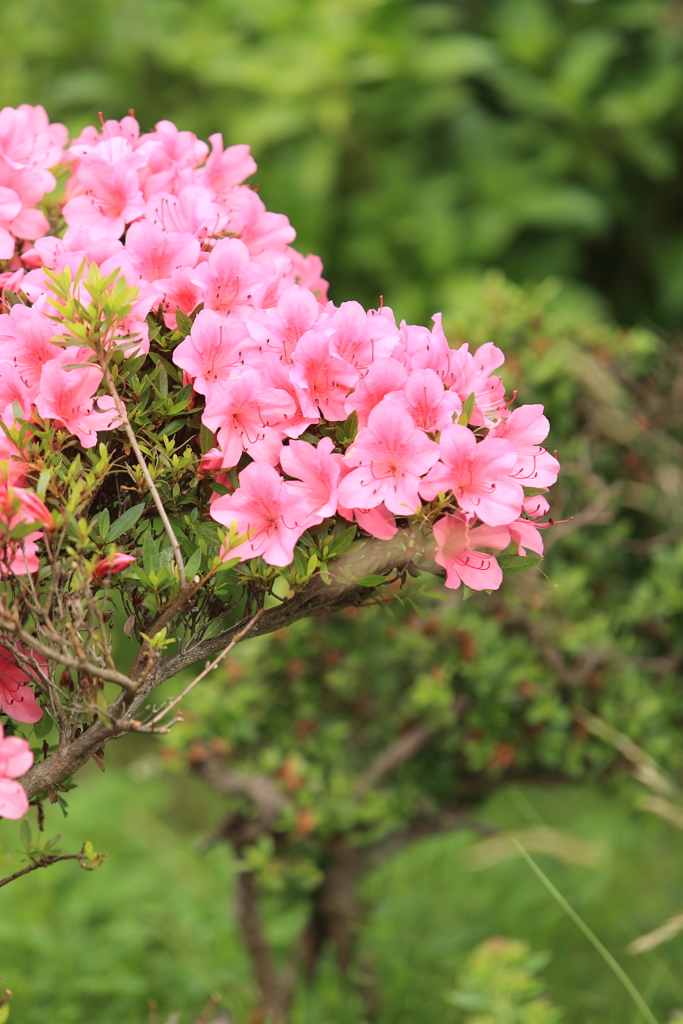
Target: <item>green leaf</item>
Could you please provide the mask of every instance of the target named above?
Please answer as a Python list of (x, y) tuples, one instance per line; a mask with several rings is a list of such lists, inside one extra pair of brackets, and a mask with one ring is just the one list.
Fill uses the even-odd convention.
[(32, 842), (32, 836), (29, 821), (24, 817), (21, 822), (19, 830), (20, 840), (27, 851), (30, 847)]
[(546, 488), (528, 487), (524, 487), (523, 490), (525, 497), (535, 496), (546, 493), (548, 489)]
[(158, 546), (154, 541), (149, 531), (144, 535), (143, 548), (143, 562), (144, 568), (147, 573), (155, 572), (158, 573), (161, 568), (161, 560)]
[(9, 1017), (10, 1008), (8, 1003), (5, 1003), (0, 1009), (0, 1024), (5, 1024)]
[(197, 549), (188, 560), (185, 566), (185, 570), (187, 579), (191, 580), (200, 568), (202, 555), (201, 551)]
[(191, 333), (193, 325), (193, 320), (179, 309), (176, 312), (176, 321), (178, 333), (184, 338)]
[(365, 587), (375, 587), (386, 583), (386, 577), (376, 574), (370, 574), (354, 581), (354, 584)]
[(185, 425), (186, 421), (185, 419), (174, 419), (159, 431), (158, 436), (159, 437), (169, 436), (176, 432)]
[(49, 734), (54, 723), (48, 713), (44, 709), (43, 715), (38, 721), (34, 723), (34, 732), (37, 739), (43, 739)]
[(328, 547), (328, 557), (339, 557), (347, 550), (354, 541), (357, 531), (355, 525), (345, 530), (331, 541)]
[(214, 447), (215, 439), (215, 434), (202, 424), (200, 428), (200, 443), (201, 453), (204, 454)]
[(108, 542), (112, 541), (131, 529), (136, 524), (143, 512), (145, 507), (145, 503), (140, 503), (127, 510), (111, 525), (107, 537)]
[(458, 424), (463, 425), (468, 425), (468, 424), (473, 412), (475, 403), (475, 394), (471, 393), (463, 404), (462, 412), (458, 420)]
[(102, 512), (99, 519), (98, 526), (100, 537), (105, 541), (110, 529), (110, 515), (109, 511), (106, 507)]
[(507, 574), (511, 574), (521, 572), (534, 567), (539, 564), (542, 560), (541, 556), (530, 554), (523, 556), (511, 554), (498, 556), (497, 560), (503, 572)]

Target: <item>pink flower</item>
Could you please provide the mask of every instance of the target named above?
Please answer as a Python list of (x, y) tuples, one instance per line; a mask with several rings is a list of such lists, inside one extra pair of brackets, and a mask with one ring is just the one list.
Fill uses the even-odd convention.
[(254, 370), (246, 370), (242, 376), (225, 380), (212, 389), (202, 420), (209, 429), (218, 432), (218, 442), (224, 454), (223, 468), (230, 468), (238, 464), (243, 451), (247, 451), (254, 459), (275, 464), (279, 461), (282, 432), (271, 424), (278, 426), (295, 412), (295, 404), (286, 392), (262, 386), (262, 380)]
[(512, 443), (517, 451), (517, 464), (512, 476), (525, 487), (548, 487), (555, 483), (560, 467), (559, 462), (540, 444), (546, 438), (550, 428), (549, 422), (543, 414), (543, 405), (523, 405), (513, 411), (506, 420), (499, 421), (492, 429), (490, 436), (504, 438)]
[(368, 418), (371, 412), (382, 400), (387, 394), (398, 391), (404, 387), (408, 377), (406, 369), (396, 358), (377, 358), (371, 365), (364, 376), (358, 381), (354, 390), (345, 401), (345, 411), (348, 415), (353, 411), (357, 412), (359, 429), (367, 426)]
[(9, 819), (18, 819), (25, 814), (29, 806), (28, 798), (22, 786), (14, 780), (27, 772), (33, 763), (33, 755), (26, 740), (13, 736), (5, 738), (3, 728), (0, 723), (0, 816)]
[(359, 369), (370, 367), (375, 359), (390, 356), (398, 344), (399, 336), (392, 311), (387, 307), (366, 312), (358, 302), (349, 301), (343, 303), (333, 312), (325, 327), (330, 333), (330, 343), (331, 351), (342, 359)]
[(44, 363), (62, 356), (63, 349), (51, 343), (51, 338), (60, 333), (59, 328), (36, 309), (19, 304), (15, 304), (9, 314), (0, 315), (0, 360), (12, 362), (25, 386), (30, 389), (38, 385)]
[(458, 395), (451, 391), (446, 391), (440, 377), (431, 369), (419, 369), (411, 373), (402, 391), (388, 393), (387, 399), (401, 405), (411, 415), (415, 426), (429, 433), (434, 433), (442, 430), (453, 422), (454, 413), (460, 413), (463, 406)]
[(306, 502), (291, 485), (284, 482), (276, 470), (267, 463), (255, 462), (248, 465), (239, 475), (239, 488), (234, 494), (221, 496), (212, 503), (211, 517), (226, 526), (236, 523), (239, 534), (247, 534), (247, 540), (224, 555), (226, 559), (237, 558), (245, 560), (261, 555), (268, 564), (282, 566), (290, 565), (294, 556), (294, 546), (309, 524), (309, 514)]
[(130, 555), (117, 552), (113, 552), (102, 559), (96, 564), (93, 570), (93, 577), (98, 579), (121, 572), (128, 568), (136, 560), (135, 556)]
[(235, 186), (240, 184), (257, 170), (257, 166), (250, 154), (250, 147), (244, 144), (231, 146), (224, 150), (222, 134), (218, 133), (210, 136), (209, 140), (212, 146), (212, 151), (201, 174), (201, 183), (213, 190), (218, 196), (222, 196), (230, 192)]
[[(26, 684), (31, 681), (30, 676), (21, 668), (13, 662), (11, 653), (4, 648), (0, 646), (0, 710), (16, 721), (23, 723), (34, 723), (42, 717), (43, 712), (37, 702), (33, 689)], [(0, 752), (0, 777), (3, 773), (2, 768), (2, 756)], [(41, 667), (45, 667), (45, 659), (36, 659), (41, 663)]]
[(207, 261), (200, 263), (190, 279), (202, 288), (205, 307), (226, 314), (241, 307), (254, 308), (261, 304), (262, 295), (268, 284), (269, 276), (263, 268), (251, 262), (248, 249), (238, 238), (220, 239), (215, 245)]
[(64, 125), (57, 123), (50, 124), (47, 114), (42, 106), (33, 107), (27, 104), (22, 104), (17, 108), (5, 107), (0, 112), (0, 157), (13, 168), (19, 170), (30, 168), (46, 170), (60, 163), (63, 148), (68, 143), (68, 132)]
[(143, 220), (131, 224), (126, 237), (125, 249), (135, 271), (149, 283), (170, 278), (174, 270), (184, 267), (195, 267), (200, 254), (200, 245), (196, 237), (188, 232), (166, 232), (151, 222)]
[(163, 296), (162, 303), (164, 319), (166, 326), (172, 329), (177, 329), (176, 311), (179, 310), (188, 315), (193, 312), (202, 301), (203, 295), (203, 289), (192, 280), (194, 268), (184, 267), (174, 271), (169, 279), (159, 283), (160, 288), (163, 284)]
[(509, 542), (508, 530), (481, 526), (470, 531), (467, 517), (459, 512), (438, 520), (432, 529), (438, 546), (434, 558), (437, 563), (447, 570), (446, 586), (451, 589), (458, 589), (461, 582), (473, 590), (487, 590), (498, 589), (502, 583), (503, 573), (494, 557), (476, 549), (480, 546), (503, 550)]
[(251, 335), (260, 346), (274, 352), (286, 363), (290, 363), (292, 354), (299, 340), (316, 322), (321, 311), (318, 301), (308, 289), (295, 285), (287, 288), (279, 298), (276, 309), (263, 309), (255, 311), (248, 319), (247, 326)]
[(69, 362), (73, 360), (73, 349), (66, 349), (61, 360), (54, 360), (44, 365), (40, 380), (40, 393), (36, 403), (38, 412), (41, 417), (54, 420), (57, 425), (76, 435), (84, 448), (92, 448), (97, 443), (97, 431), (110, 430), (121, 423), (114, 404), (114, 399), (109, 396), (93, 397), (102, 380), (102, 371), (97, 367), (73, 370), (64, 370), (59, 361)]
[(88, 226), (94, 238), (120, 238), (126, 226), (145, 213), (145, 202), (140, 190), (137, 170), (125, 159), (112, 160), (104, 159), (100, 149), (118, 141), (123, 145), (129, 145), (121, 139), (112, 139), (97, 146), (94, 154), (80, 161), (77, 174), (79, 193), (67, 201), (63, 209), (63, 214), (68, 225), (83, 224)]
[(244, 372), (245, 357), (255, 344), (243, 321), (223, 316), (211, 309), (204, 309), (197, 315), (189, 335), (173, 352), (173, 362), (194, 378), (194, 390), (208, 397), (216, 384)]
[(371, 509), (383, 503), (395, 515), (408, 516), (414, 514), (419, 504), (418, 491), (421, 475), (427, 472), (439, 459), (439, 446), (428, 438), (424, 432), (416, 428), (409, 414), (396, 404), (384, 399), (370, 414), (367, 427), (361, 430), (344, 457), (345, 464), (357, 468), (342, 480), (339, 489), (339, 502), (347, 508)]
[(420, 494), (427, 500), (432, 500), (441, 492), (452, 491), (460, 506), (465, 512), (475, 515), (491, 527), (505, 525), (519, 516), (524, 496), (522, 487), (510, 475), (517, 462), (517, 455), (511, 443), (502, 439), (488, 437), (478, 443), (473, 432), (464, 426), (454, 424), (442, 431), (440, 439), (440, 460), (430, 471), (420, 485)]
[(505, 399), (504, 387), (501, 378), (491, 376), (492, 370), (500, 366), (504, 361), (504, 353), (491, 343), (485, 343), (473, 354), (469, 353), (469, 345), (464, 343), (459, 349), (448, 352), (448, 372), (445, 381), (464, 403), (471, 394), (475, 394), (475, 405), (470, 421), (473, 425), (486, 425), (490, 419), (498, 416)]
[(217, 235), (227, 230), (229, 217), (225, 210), (217, 203), (211, 191), (198, 185), (189, 185), (180, 189), (177, 195), (166, 192), (155, 194), (148, 201), (146, 207), (146, 218), (169, 232), (189, 232), (202, 241), (208, 237)]
[(329, 339), (317, 331), (307, 331), (298, 343), (293, 356), (294, 368), (290, 374), (292, 381), (299, 385), (305, 397), (305, 404), (301, 407), (306, 415), (317, 416), (318, 412), (329, 421), (338, 421), (346, 419), (345, 403), (349, 390), (358, 380), (358, 371), (348, 363), (332, 353), (330, 349)]
[(341, 454), (333, 454), (334, 442), (330, 437), (323, 437), (316, 446), (304, 441), (290, 441), (288, 445), (282, 448), (280, 455), (280, 463), (284, 471), (296, 480), (288, 482), (290, 487), (298, 493), (304, 500), (311, 516), (320, 522), (328, 516), (333, 516), (337, 510), (337, 485), (341, 470)]

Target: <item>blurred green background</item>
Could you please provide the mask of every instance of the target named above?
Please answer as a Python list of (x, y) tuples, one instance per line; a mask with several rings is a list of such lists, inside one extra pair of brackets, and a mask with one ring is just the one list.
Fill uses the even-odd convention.
[[(548, 778), (583, 779), (581, 786), (502, 786), (480, 814), (508, 828), (541, 821), (604, 843), (606, 854), (594, 868), (567, 867), (542, 858), (544, 868), (624, 963), (663, 1021), (683, 1002), (683, 937), (636, 961), (621, 955), (627, 942), (683, 908), (682, 837), (635, 809), (627, 786), (585, 782), (609, 771), (609, 760), (585, 757), (567, 708), (575, 697), (593, 705), (675, 772), (681, 767), (683, 503), (680, 326), (683, 309), (683, 195), (679, 184), (683, 145), (683, 7), (678, 0), (460, 0), (193, 0), (6, 0), (0, 11), (0, 104), (40, 103), (72, 129), (134, 109), (144, 130), (166, 117), (204, 137), (221, 130), (229, 143), (249, 142), (260, 167), (256, 180), (268, 208), (287, 213), (298, 231), (298, 248), (321, 254), (336, 302), (354, 298), (375, 306), (381, 293), (401, 318), (423, 323), (440, 308), (453, 341), (496, 342), (507, 352), (509, 385), (523, 385), (521, 399), (546, 403), (564, 470), (556, 508), (582, 528), (562, 534), (534, 584), (510, 585), (501, 602), (476, 596), (466, 608), (470, 628), (488, 639), (471, 675), (485, 700), (474, 708), (487, 743), (529, 741), (529, 756)], [(197, 844), (215, 825), (224, 804), (148, 742), (130, 740), (108, 752), (105, 777), (91, 765), (70, 800), (70, 817), (50, 808), (47, 833), (63, 832), (69, 851), (89, 837), (109, 858), (93, 877), (64, 863), (0, 891), (0, 974), (13, 991), (11, 1024), (146, 1024), (148, 1000), (157, 1000), (161, 1016), (177, 1009), (187, 1024), (214, 991), (240, 1024), (250, 1019), (257, 997), (229, 905), (235, 865), (223, 845), (200, 855)], [(601, 961), (519, 860), (471, 874), (463, 854), (472, 833), (426, 840), (389, 862), (363, 884), (374, 909), (361, 939), (376, 963), (382, 999), (381, 1024), (458, 1024), (464, 1017), (443, 1000), (472, 947), (493, 934), (522, 938), (553, 955), (543, 977), (570, 1024), (637, 1024), (636, 1011)], [(361, 1024), (364, 1010), (328, 962), (318, 983), (297, 1000), (296, 1024)], [(507, 667), (515, 658), (541, 687), (529, 704), (511, 707)], [(0, 836), (2, 875), (19, 866), (17, 828), (5, 821)], [(271, 920), (273, 942), (285, 946), (297, 922), (276, 913)], [(543, 645), (559, 654), (560, 668), (543, 654)]]
[(422, 320), (453, 305), (459, 281), (493, 264), (517, 281), (558, 274), (597, 289), (621, 321), (646, 317), (672, 327), (683, 313), (683, 262), (682, 199), (678, 185), (683, 139), (683, 13), (677, 0), (252, 0), (6, 0), (0, 10), (0, 103), (41, 103), (73, 129), (92, 122), (98, 110), (117, 118), (133, 107), (144, 129), (166, 117), (204, 137), (219, 129), (230, 142), (250, 142), (260, 167), (258, 182), (268, 207), (288, 214), (298, 231), (300, 247), (323, 256), (336, 301), (354, 298), (376, 305), (379, 293), (408, 320)]

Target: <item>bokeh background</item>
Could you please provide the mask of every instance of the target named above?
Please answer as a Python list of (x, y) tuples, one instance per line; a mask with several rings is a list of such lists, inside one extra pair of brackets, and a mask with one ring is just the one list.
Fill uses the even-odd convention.
[[(496, 782), (480, 815), (506, 829), (545, 823), (603, 844), (605, 854), (590, 868), (540, 861), (627, 968), (663, 1023), (683, 1004), (683, 937), (640, 959), (624, 955), (625, 944), (683, 908), (682, 839), (669, 824), (644, 815), (613, 756), (587, 745), (569, 710), (573, 701), (590, 704), (675, 773), (681, 769), (683, 445), (680, 329), (683, 316), (683, 4), (675, 0), (112, 0), (6, 0), (0, 8), (0, 106), (38, 102), (72, 129), (133, 110), (144, 131), (166, 117), (204, 137), (221, 130), (227, 143), (248, 142), (260, 167), (256, 179), (266, 206), (291, 217), (301, 251), (321, 254), (336, 303), (352, 298), (376, 307), (379, 295), (409, 322), (425, 322), (440, 309), (452, 341), (497, 342), (508, 355), (507, 382), (526, 400), (546, 403), (564, 471), (553, 511), (574, 521), (557, 529), (545, 570), (508, 584), (509, 597), (473, 597), (461, 628), (438, 626), (458, 654), (478, 722), (457, 740), (468, 747), (461, 771)], [(0, 972), (13, 992), (11, 1024), (145, 1024), (150, 999), (189, 1022), (214, 991), (235, 1022), (257, 1024), (255, 989), (230, 906), (235, 864), (222, 844), (200, 853), (200, 841), (215, 825), (225, 804), (185, 770), (182, 737), (164, 745), (130, 739), (108, 753), (105, 776), (92, 764), (69, 799), (69, 818), (49, 808), (48, 833), (62, 832), (70, 849), (88, 838), (109, 857), (93, 877), (65, 864), (22, 880), (0, 892)], [(492, 934), (520, 938), (552, 953), (547, 990), (572, 1024), (623, 1024), (641, 1019), (606, 967), (521, 861), (471, 873), (464, 853), (474, 837), (464, 833), (426, 840), (392, 859), (363, 883), (370, 912), (361, 937), (378, 973), (382, 1024), (456, 1024), (467, 1018), (443, 999), (472, 947)], [(318, 981), (297, 996), (295, 1024), (358, 1024), (366, 1018), (356, 989), (327, 959)], [(17, 829), (3, 822), (0, 857), (8, 872), (19, 864)], [(411, 616), (406, 658), (424, 657), (425, 624)], [(272, 912), (272, 941), (285, 945), (293, 933), (292, 914)], [(377, 624), (376, 645), (390, 653), (396, 642)], [(462, 639), (463, 632), (481, 640), (476, 657)], [(427, 613), (440, 623), (460, 605)], [(295, 654), (283, 652), (281, 670), (286, 677)], [(244, 698), (245, 714), (256, 723), (259, 712)]]

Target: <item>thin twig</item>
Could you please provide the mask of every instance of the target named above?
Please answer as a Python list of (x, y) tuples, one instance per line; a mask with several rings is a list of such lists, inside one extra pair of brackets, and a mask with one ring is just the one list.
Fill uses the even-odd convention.
[(129, 691), (135, 691), (136, 684), (127, 676), (117, 671), (96, 665), (86, 661), (66, 655), (44, 644), (25, 631), (12, 617), (7, 611), (0, 608), (0, 628), (14, 634), (29, 648), (46, 658), (68, 667), (85, 672), (92, 676), (116, 683)]
[(39, 868), (44, 868), (60, 861), (73, 860), (81, 860), (82, 854), (73, 854), (71, 855), (62, 855), (45, 858), (38, 862), (34, 862), (25, 868), (16, 872), (15, 873), (0, 880), (0, 888), (19, 878)]
[(154, 483), (129, 421), (125, 407), (118, 393), (108, 368), (105, 362), (103, 369), (110, 394), (113, 399), (132, 448), (142, 472), (172, 548), (174, 557), (178, 569), (180, 588), (186, 587), (186, 575), (181, 550), (158, 491)]
[(153, 718), (144, 724), (148, 727), (156, 725), (190, 693), (192, 689), (220, 664), (224, 659), (247, 634), (251, 630), (263, 613), (264, 609), (259, 609), (242, 630), (236, 634), (227, 647), (211, 662), (206, 665), (203, 671), (192, 680), (184, 690)]

